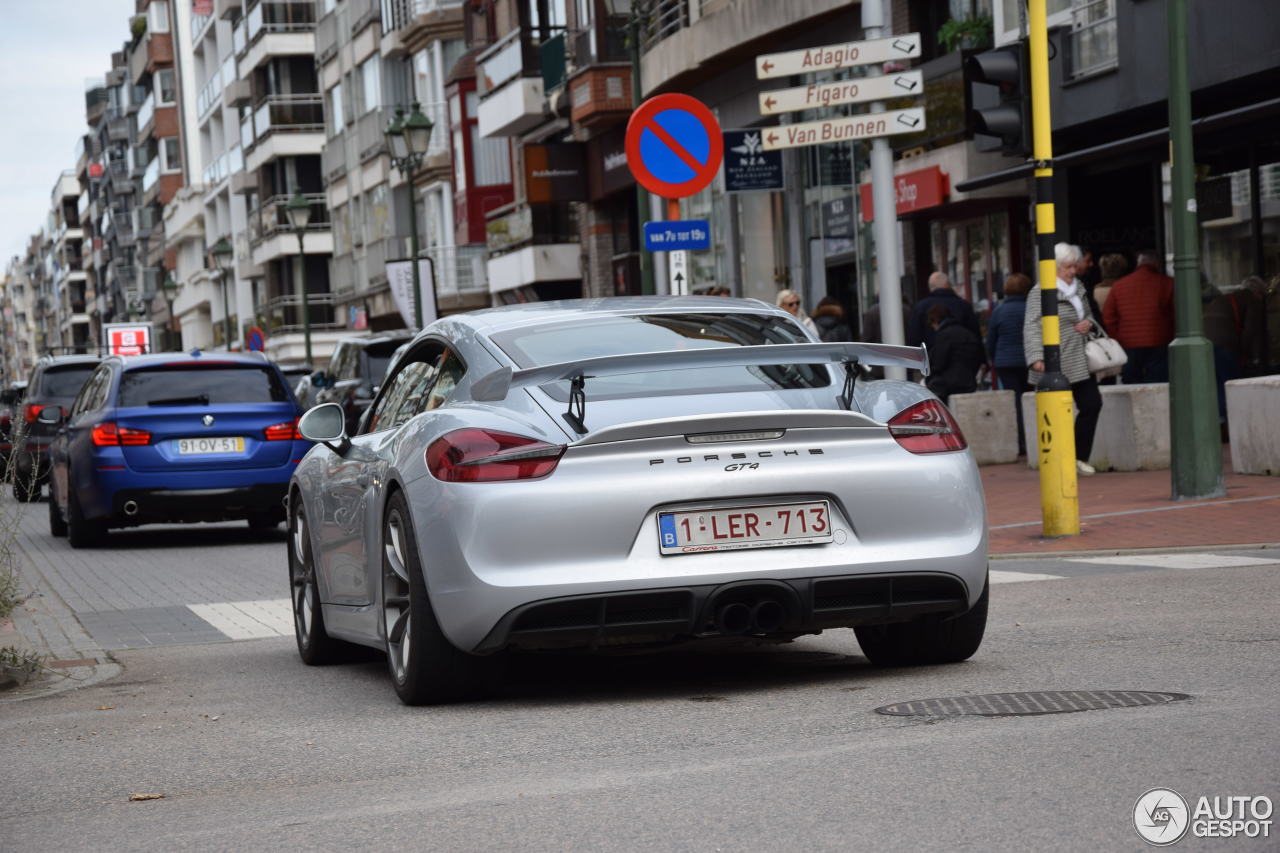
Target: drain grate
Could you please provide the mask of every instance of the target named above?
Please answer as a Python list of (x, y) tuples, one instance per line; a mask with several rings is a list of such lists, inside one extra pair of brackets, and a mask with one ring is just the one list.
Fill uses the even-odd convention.
[(875, 712), (886, 715), (942, 717), (961, 716), (983, 716), (988, 717), (1025, 716), (1156, 705), (1189, 699), (1189, 695), (1183, 693), (1118, 690), (1071, 690), (1003, 693), (915, 700), (878, 707)]

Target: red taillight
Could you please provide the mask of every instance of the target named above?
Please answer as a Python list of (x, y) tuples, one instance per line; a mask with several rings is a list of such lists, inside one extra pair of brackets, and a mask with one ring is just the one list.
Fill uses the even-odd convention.
[(434, 440), (426, 452), (426, 463), (431, 474), (440, 480), (450, 482), (491, 482), (541, 478), (553, 472), (566, 448), (523, 436), (481, 429), (460, 429)]
[(302, 440), (303, 437), (298, 429), (298, 418), (293, 420), (269, 426), (264, 429), (264, 438), (269, 441), (282, 440)]
[(26, 404), (24, 416), (27, 423), (34, 423), (45, 406), (38, 404)]
[(888, 422), (889, 432), (899, 444), (912, 453), (922, 454), (963, 450), (968, 446), (958, 425), (946, 407), (939, 400), (926, 400), (905, 409)]
[(93, 444), (97, 446), (139, 446), (148, 445), (151, 440), (151, 432), (119, 426), (113, 422), (105, 422), (95, 426), (91, 433)]

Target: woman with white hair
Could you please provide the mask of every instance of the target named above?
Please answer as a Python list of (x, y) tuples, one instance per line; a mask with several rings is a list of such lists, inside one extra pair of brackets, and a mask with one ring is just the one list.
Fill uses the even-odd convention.
[(799, 295), (795, 291), (788, 289), (784, 289), (777, 294), (776, 305), (791, 314), (803, 327), (816, 336), (818, 332), (815, 322), (805, 312), (801, 307)]
[[(1102, 398), (1096, 381), (1089, 371), (1085, 350), (1085, 341), (1096, 326), (1084, 287), (1076, 277), (1077, 266), (1084, 259), (1079, 247), (1059, 242), (1055, 247), (1057, 287), (1057, 305), (1060, 345), (1060, 370), (1070, 383), (1076, 410), (1075, 435), (1077, 470), (1080, 474), (1091, 475), (1097, 472), (1088, 462), (1102, 405)], [(1033, 387), (1037, 385), (1044, 371), (1044, 350), (1042, 336), (1042, 289), (1038, 283), (1027, 296), (1023, 333), (1024, 359), (1030, 369), (1029, 382)]]

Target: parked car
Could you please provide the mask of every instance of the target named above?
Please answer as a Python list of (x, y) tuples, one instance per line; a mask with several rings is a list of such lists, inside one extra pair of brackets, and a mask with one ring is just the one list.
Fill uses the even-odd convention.
[(344, 641), (386, 650), (395, 691), (406, 704), (452, 701), (472, 694), (508, 648), (640, 647), (712, 637), (783, 639), (850, 625), (872, 663), (897, 665), (960, 661), (974, 654), (982, 639), (987, 613), (987, 539), (982, 485), (964, 437), (946, 407), (921, 384), (871, 379), (872, 365), (898, 365), (929, 373), (925, 349), (858, 343), (818, 343), (785, 312), (750, 299), (638, 297), (521, 305), (442, 318), (427, 327), (398, 361), (356, 434), (350, 434), (342, 407), (323, 404), (302, 416), (300, 432), (318, 443), (299, 464), (290, 486), (290, 569), (296, 639), (303, 662), (315, 665), (338, 657)]
[(296, 430), (300, 408), (277, 367), (258, 354), (163, 354), (108, 358), (95, 370), (63, 419), (55, 412), (42, 413), (42, 422), (58, 430), (51, 448), (52, 471), (49, 508), (50, 533), (68, 537), (73, 548), (94, 545), (111, 528), (169, 522), (203, 522), (246, 519), (253, 529), (269, 529), (285, 518), (283, 503), (290, 474), (309, 447)]
[(39, 419), (39, 414), (48, 409), (65, 415), (85, 382), (101, 361), (101, 355), (48, 355), (40, 358), (33, 370), (21, 408), (23, 415), (22, 420), (14, 419), (15, 430), (12, 455), (13, 494), (18, 501), (28, 502), (39, 500), (49, 473), (47, 451), (55, 430), (53, 425)]
[(396, 348), (413, 339), (413, 333), (408, 331), (385, 332), (374, 337), (359, 337), (343, 339), (337, 344), (327, 370), (314, 374), (310, 382), (315, 393), (310, 405), (329, 402), (337, 403), (342, 407), (349, 432), (354, 433), (360, 419), (378, 391)]
[(9, 384), (0, 394), (0, 466), (0, 474), (8, 475), (14, 434), (13, 425), (15, 416), (20, 420), (22, 416), (21, 407), (28, 381), (16, 381)]
[(310, 378), (315, 372), (309, 364), (296, 362), (292, 363), (277, 364), (286, 383), (293, 392), (297, 400), (304, 410), (311, 407), (314, 401), (310, 382)]

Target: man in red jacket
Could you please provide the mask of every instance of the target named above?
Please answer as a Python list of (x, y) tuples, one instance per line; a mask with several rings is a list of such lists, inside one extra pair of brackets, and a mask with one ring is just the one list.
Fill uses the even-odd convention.
[(1160, 256), (1152, 250), (1139, 253), (1136, 270), (1116, 281), (1104, 305), (1103, 323), (1108, 333), (1122, 345), (1128, 357), (1120, 375), (1124, 384), (1168, 381), (1168, 345), (1173, 337), (1173, 279), (1160, 271)]

